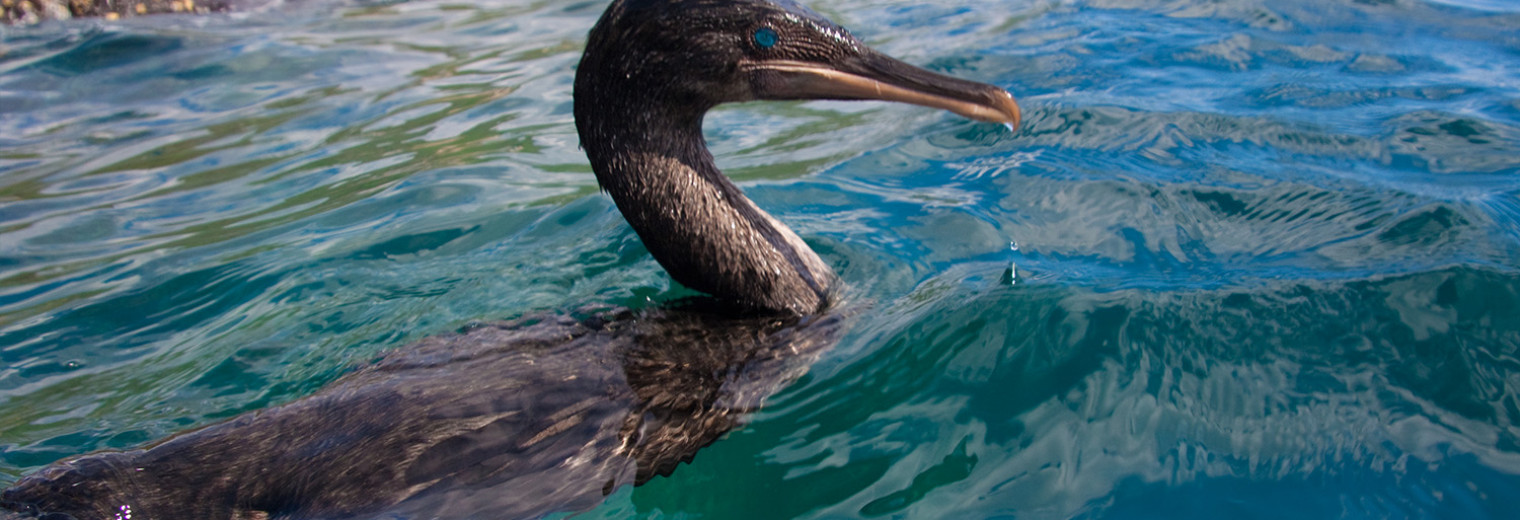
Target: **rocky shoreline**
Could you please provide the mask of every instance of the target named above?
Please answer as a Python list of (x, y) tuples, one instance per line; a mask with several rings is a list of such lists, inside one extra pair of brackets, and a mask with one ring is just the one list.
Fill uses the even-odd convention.
[(194, 13), (201, 14), (230, 11), (231, 2), (227, 0), (0, 0), (0, 22), (8, 24), (32, 24), (46, 20), (82, 17), (102, 17), (109, 20), (140, 15), (174, 13)]

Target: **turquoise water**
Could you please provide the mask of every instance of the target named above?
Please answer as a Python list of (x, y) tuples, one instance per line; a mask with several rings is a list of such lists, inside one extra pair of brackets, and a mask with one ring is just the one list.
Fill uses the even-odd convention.
[[(1496, 0), (1131, 0), (1040, 2), (814, 0), (808, 3), (883, 51), (929, 68), (1010, 88), (1023, 102), (1027, 122), (1016, 132), (921, 108), (873, 103), (769, 103), (725, 107), (707, 118), (707, 137), (722, 165), (758, 203), (804, 236), (869, 307), (834, 349), (751, 420), (668, 477), (618, 492), (583, 518), (1217, 518), (1221, 517), (1510, 518), (1520, 516), (1520, 103), (1520, 5)], [(70, 455), (128, 447), (307, 395), (380, 352), (472, 322), (597, 302), (644, 307), (675, 290), (589, 174), (570, 117), (571, 70), (602, 1), (286, 5), (235, 16), (84, 21), (0, 30), (0, 483)]]

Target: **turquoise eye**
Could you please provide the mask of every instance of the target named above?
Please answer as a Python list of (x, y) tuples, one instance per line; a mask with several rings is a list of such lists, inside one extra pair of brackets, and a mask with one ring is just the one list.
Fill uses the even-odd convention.
[(761, 27), (756, 30), (754, 34), (754, 40), (756, 44), (762, 48), (772, 48), (777, 42), (778, 36), (774, 30), (768, 27)]

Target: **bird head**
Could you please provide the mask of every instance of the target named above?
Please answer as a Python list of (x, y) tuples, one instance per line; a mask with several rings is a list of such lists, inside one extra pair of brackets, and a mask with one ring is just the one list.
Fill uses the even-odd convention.
[(976, 120), (1018, 125), (1021, 110), (1005, 89), (935, 73), (894, 59), (867, 46), (845, 29), (804, 6), (788, 0), (615, 0), (592, 31), (576, 82), (578, 106), (582, 92), (605, 89), (600, 95), (630, 95), (645, 103), (658, 103), (665, 107), (683, 107), (697, 115), (718, 104), (743, 101), (820, 99), (896, 101), (942, 109)]

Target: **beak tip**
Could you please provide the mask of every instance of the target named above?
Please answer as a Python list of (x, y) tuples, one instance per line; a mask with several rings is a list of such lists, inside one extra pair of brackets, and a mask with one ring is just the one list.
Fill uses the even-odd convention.
[(999, 107), (1003, 113), (1007, 118), (1003, 123), (1009, 127), (1011, 131), (1017, 131), (1021, 123), (1021, 110), (1012, 94), (1005, 90), (1002, 90), (1002, 96), (999, 100)]
[(1004, 89), (988, 85), (983, 98), (987, 101), (976, 103), (974, 107), (966, 111), (954, 110), (969, 118), (986, 122), (999, 123), (1016, 132), (1020, 126), (1022, 117), (1021, 109), (1011, 93)]

